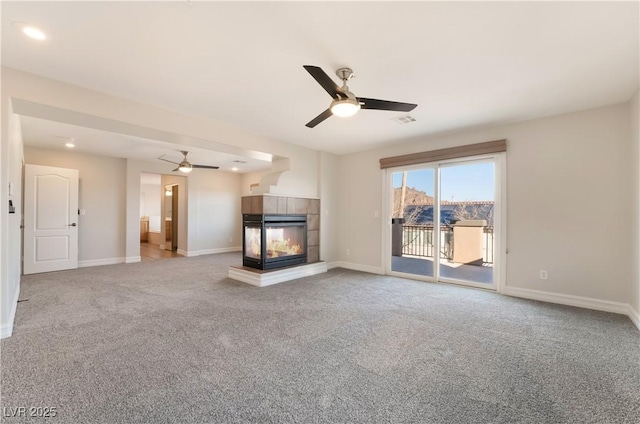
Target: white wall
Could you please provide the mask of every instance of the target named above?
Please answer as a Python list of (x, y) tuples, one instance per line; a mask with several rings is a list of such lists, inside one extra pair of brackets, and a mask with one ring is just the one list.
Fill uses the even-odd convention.
[[(573, 296), (627, 304), (633, 275), (632, 268), (637, 261), (633, 254), (631, 231), (637, 218), (631, 208), (637, 174), (632, 158), (632, 148), (629, 138), (629, 103), (524, 122), (419, 139), (400, 145), (339, 157), (341, 189), (340, 196), (339, 252), (341, 260), (366, 269), (383, 270), (384, 264), (380, 247), (383, 242), (382, 223), (373, 213), (382, 210), (382, 172), (379, 168), (379, 158), (506, 138), (508, 142), (507, 169), (508, 248), (506, 282), (507, 287)], [(544, 281), (538, 279), (538, 269), (548, 269), (549, 279)]]
[(141, 205), (140, 216), (160, 216), (161, 210), (161, 200), (163, 195), (163, 191), (161, 191), (161, 184), (141, 184)]
[(73, 151), (57, 151), (25, 146), (25, 163), (32, 164), (74, 169), (79, 169), (79, 209), (85, 209), (85, 215), (79, 216), (78, 226), (79, 257), (79, 266), (124, 262), (125, 251), (125, 160), (117, 158), (84, 154)]
[(262, 178), (269, 173), (268, 169), (267, 171), (259, 171), (248, 173), (242, 174), (241, 179), (241, 196), (249, 196), (253, 194), (250, 190), (250, 186), (254, 184), (259, 184)]

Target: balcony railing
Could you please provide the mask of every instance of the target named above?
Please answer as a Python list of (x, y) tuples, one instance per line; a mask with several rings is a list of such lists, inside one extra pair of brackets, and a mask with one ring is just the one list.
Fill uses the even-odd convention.
[[(402, 254), (407, 255), (423, 257), (434, 257), (434, 229), (432, 225), (407, 225), (403, 225), (402, 238), (403, 242), (402, 249)], [(440, 259), (453, 260), (454, 247), (453, 227), (442, 225), (440, 229), (441, 244), (440, 255)], [(494, 246), (494, 236), (493, 227), (483, 227), (483, 263), (488, 264), (493, 264)]]

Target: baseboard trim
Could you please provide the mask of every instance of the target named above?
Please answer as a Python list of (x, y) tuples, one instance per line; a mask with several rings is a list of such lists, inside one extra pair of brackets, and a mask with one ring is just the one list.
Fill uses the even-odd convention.
[(125, 259), (125, 263), (134, 263), (141, 262), (141, 256), (136, 256), (134, 257), (126, 257)]
[(341, 261), (336, 261), (331, 263), (331, 268), (343, 268), (358, 271), (381, 275), (384, 275), (384, 269), (381, 267), (377, 267), (347, 262)]
[(624, 303), (603, 300), (585, 297), (528, 289), (512, 287), (503, 287), (501, 294), (516, 297), (542, 301), (559, 304), (621, 314), (625, 315), (629, 315), (629, 305)]
[(636, 326), (640, 331), (640, 313), (634, 309), (630, 304), (628, 307), (628, 315), (631, 320)]
[(112, 258), (102, 259), (90, 260), (78, 261), (78, 267), (80, 268), (98, 266), (107, 265), (120, 264), (125, 263), (125, 259), (123, 256), (118, 258)]
[(16, 313), (17, 309), (17, 305), (20, 293), (20, 286), (19, 284), (16, 293), (14, 300), (13, 298), (12, 308), (10, 316), (9, 322), (5, 324), (0, 327), (0, 339), (8, 338), (12, 336)]
[(327, 262), (327, 269), (329, 270), (335, 268), (340, 267), (340, 263), (336, 261), (331, 261), (333, 262)]
[(217, 248), (211, 249), (207, 249), (192, 251), (186, 251), (178, 250), (178, 253), (188, 257), (199, 256), (204, 255), (224, 253), (237, 252), (242, 250), (242, 246), (233, 246), (231, 247)]

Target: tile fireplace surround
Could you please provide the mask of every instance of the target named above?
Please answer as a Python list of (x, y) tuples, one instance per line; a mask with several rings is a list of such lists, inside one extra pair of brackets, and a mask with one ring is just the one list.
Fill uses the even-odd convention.
[(241, 214), (267, 215), (278, 214), (278, 215), (291, 214), (306, 214), (307, 218), (307, 263), (314, 263), (319, 261), (319, 239), (320, 217), (320, 199), (303, 198), (282, 196), (258, 195), (242, 197)]
[(325, 272), (327, 271), (326, 263), (320, 261), (319, 254), (320, 239), (319, 235), (320, 223), (320, 199), (268, 195), (242, 196), (241, 203), (241, 214), (246, 215), (306, 215), (307, 235), (307, 264), (298, 265), (265, 271), (244, 267), (230, 267), (228, 273), (230, 278), (261, 287)]

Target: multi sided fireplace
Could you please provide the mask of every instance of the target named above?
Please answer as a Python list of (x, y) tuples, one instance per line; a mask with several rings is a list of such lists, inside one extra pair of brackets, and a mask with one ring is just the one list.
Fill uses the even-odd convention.
[(266, 270), (306, 263), (307, 259), (307, 228), (306, 215), (261, 215), (243, 214), (243, 266)]

